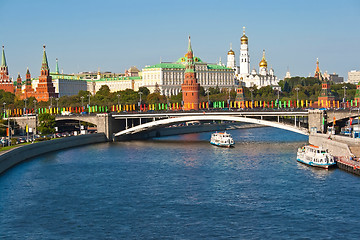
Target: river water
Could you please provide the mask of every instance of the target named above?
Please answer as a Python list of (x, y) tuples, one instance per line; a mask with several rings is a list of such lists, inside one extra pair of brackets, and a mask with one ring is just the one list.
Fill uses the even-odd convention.
[(360, 178), (338, 169), (330, 170), (315, 169), (296, 162), (296, 149), (307, 142), (306, 136), (272, 128), (229, 130), (236, 142), (235, 148), (225, 149), (209, 145), (210, 133), (191, 134), (145, 141), (100, 144), (66, 150), (40, 156), (17, 166), (0, 176), (0, 239), (270, 239), (358, 239), (360, 223), (359, 203), (360, 199)]

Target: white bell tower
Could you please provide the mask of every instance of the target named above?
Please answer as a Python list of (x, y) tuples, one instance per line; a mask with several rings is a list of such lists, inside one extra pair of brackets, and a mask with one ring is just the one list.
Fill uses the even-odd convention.
[(245, 34), (245, 27), (243, 27), (243, 35), (241, 38), (240, 57), (240, 77), (246, 78), (246, 76), (248, 76), (250, 72), (250, 59), (248, 51), (248, 38)]

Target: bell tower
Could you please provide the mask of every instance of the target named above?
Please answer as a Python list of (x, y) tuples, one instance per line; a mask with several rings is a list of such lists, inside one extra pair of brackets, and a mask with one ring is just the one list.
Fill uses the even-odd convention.
[(197, 82), (195, 70), (195, 66), (190, 36), (189, 35), (188, 51), (186, 55), (185, 54), (186, 59), (185, 72), (184, 81), (182, 85), (181, 84), (182, 92), (183, 96), (184, 110), (192, 110), (190, 109), (198, 110), (199, 108), (199, 92), (200, 84)]
[(250, 59), (248, 51), (248, 38), (245, 34), (245, 27), (243, 27), (243, 35), (240, 40), (241, 40), (240, 55), (240, 77), (246, 78), (247, 74), (248, 76), (250, 72)]

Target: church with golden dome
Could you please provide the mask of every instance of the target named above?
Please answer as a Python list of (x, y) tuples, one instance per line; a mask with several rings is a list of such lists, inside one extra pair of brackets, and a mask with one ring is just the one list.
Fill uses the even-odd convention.
[(259, 63), (259, 68), (258, 73), (254, 67), (250, 73), (250, 59), (248, 45), (249, 40), (245, 33), (245, 27), (243, 27), (243, 34), (240, 39), (241, 43), (240, 48), (239, 66), (236, 66), (235, 59), (235, 55), (233, 50), (228, 51), (228, 58), (227, 67), (235, 69), (236, 75), (236, 79), (240, 81), (240, 84), (247, 87), (251, 87), (256, 85), (258, 88), (266, 86), (278, 86), (278, 82), (277, 78), (274, 74), (274, 70), (272, 68), (268, 69), (268, 65), (267, 61), (265, 57), (265, 50), (263, 50), (263, 54), (262, 58)]

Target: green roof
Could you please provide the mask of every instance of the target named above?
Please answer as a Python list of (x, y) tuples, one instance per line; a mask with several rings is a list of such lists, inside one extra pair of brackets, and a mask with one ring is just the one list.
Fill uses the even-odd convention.
[(232, 68), (226, 68), (228, 67), (212, 64), (208, 64), (207, 67), (208, 65), (208, 69), (219, 69), (228, 70)]
[(184, 64), (172, 63), (158, 63), (160, 64), (156, 64), (151, 66), (145, 67), (145, 69), (154, 68), (179, 68), (184, 69), (185, 67), (185, 65)]
[(122, 77), (108, 78), (92, 79), (94, 80), (88, 79), (85, 80), (87, 81), (91, 81), (89, 82), (93, 81), (97, 82), (102, 81), (117, 81), (132, 80), (138, 80), (143, 79), (139, 76), (136, 76), (132, 77)]
[[(184, 65), (187, 61), (187, 57), (185, 56), (180, 58), (177, 60), (177, 63), (184, 63)], [(195, 57), (194, 55), (193, 59), (195, 63), (203, 63), (203, 62), (199, 57)]]

